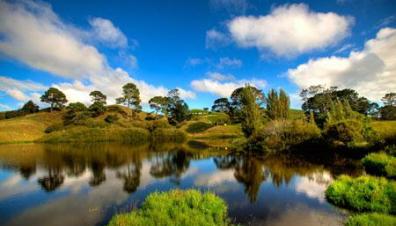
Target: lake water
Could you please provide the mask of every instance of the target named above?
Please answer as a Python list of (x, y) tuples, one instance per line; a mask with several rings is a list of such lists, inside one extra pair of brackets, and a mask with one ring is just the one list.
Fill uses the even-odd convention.
[(157, 147), (134, 147), (116, 144), (78, 145), (46, 145), (34, 144), (0, 145), (0, 225), (58, 226), (83, 225), (106, 225), (113, 214), (129, 211), (139, 206), (147, 195), (154, 191), (164, 191), (176, 188), (184, 189), (193, 188), (216, 193), (228, 203), (230, 216), (234, 222), (246, 225), (306, 225), (341, 225), (347, 214), (344, 210), (339, 209), (326, 202), (324, 192), (328, 184), (339, 174), (360, 175), (361, 167), (355, 163), (334, 155), (320, 156), (320, 150), (304, 155), (311, 160), (304, 160), (298, 155), (283, 154), (269, 155), (258, 157), (251, 154), (231, 154), (221, 149), (206, 148), (198, 143), (190, 143), (190, 147), (165, 146)]

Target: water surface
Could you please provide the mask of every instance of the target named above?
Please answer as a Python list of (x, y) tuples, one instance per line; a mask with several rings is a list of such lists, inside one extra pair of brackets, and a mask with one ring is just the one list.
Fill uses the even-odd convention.
[[(214, 192), (227, 201), (229, 208), (229, 214), (234, 222), (249, 225), (341, 225), (347, 213), (327, 203), (324, 196), (324, 192), (328, 184), (339, 174), (359, 175), (362, 169), (352, 162), (333, 155), (322, 156), (310, 154), (303, 156), (284, 154), (269, 155), (257, 157), (251, 154), (233, 154), (217, 149), (208, 149), (193, 142), (190, 148), (173, 146), (153, 147), (138, 147), (116, 144), (74, 145), (48, 145), (34, 144), (0, 145), (0, 225), (60, 226), (81, 225), (106, 225), (113, 214), (129, 211), (139, 206), (147, 195), (154, 191), (164, 191), (176, 188), (185, 189), (192, 188)], [(200, 148), (196, 151), (191, 147)]]

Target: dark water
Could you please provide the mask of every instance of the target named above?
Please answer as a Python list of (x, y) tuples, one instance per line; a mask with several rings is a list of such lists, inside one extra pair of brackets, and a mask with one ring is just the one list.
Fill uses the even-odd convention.
[(279, 154), (260, 157), (244, 154), (230, 154), (220, 150), (208, 149), (195, 143), (189, 147), (180, 147), (168, 146), (152, 148), (146, 147), (134, 147), (116, 144), (75, 146), (71, 145), (42, 145), (34, 144), (0, 145), (0, 225), (54, 226), (59, 225), (105, 225), (113, 214), (128, 211), (139, 206), (146, 196), (154, 191), (162, 191), (177, 188), (185, 189), (190, 188), (213, 191), (226, 200), (229, 206), (229, 214), (235, 222), (250, 225), (341, 225), (347, 213), (328, 204), (324, 197), (325, 187), (339, 174), (348, 174), (357, 175), (361, 173), (360, 166), (337, 156), (324, 156), (308, 153), (309, 161), (295, 155)]

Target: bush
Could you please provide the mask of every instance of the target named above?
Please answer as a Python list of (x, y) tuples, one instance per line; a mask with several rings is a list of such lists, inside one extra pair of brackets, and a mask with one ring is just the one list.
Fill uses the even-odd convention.
[(95, 102), (90, 106), (89, 107), (89, 112), (91, 112), (92, 116), (95, 117), (96, 117), (103, 114), (106, 110), (106, 108), (102, 102)]
[(384, 153), (371, 153), (361, 160), (367, 172), (371, 174), (382, 176), (392, 177), (396, 177), (396, 157), (391, 156)]
[(75, 103), (70, 103), (67, 107), (67, 109), (72, 111), (77, 112), (87, 111), (88, 109), (83, 103), (79, 102), (73, 102)]
[(388, 153), (388, 154), (393, 156), (396, 157), (396, 145), (389, 145), (385, 147), (385, 152)]
[(303, 120), (272, 120), (266, 124), (264, 128), (259, 131), (256, 137), (252, 138), (257, 142), (265, 149), (270, 149), (279, 150), (286, 149), (291, 146), (304, 143), (318, 138), (320, 137), (320, 129), (313, 123), (309, 123)]
[(103, 119), (108, 123), (113, 123), (118, 121), (119, 119), (119, 117), (118, 116), (114, 114), (115, 115), (109, 115), (105, 117), (107, 118)]
[(344, 224), (347, 226), (380, 226), (392, 226), (396, 225), (396, 217), (394, 216), (376, 213), (371, 213), (367, 214), (360, 214), (349, 217), (346, 223)]
[(186, 131), (190, 133), (198, 133), (203, 132), (212, 127), (212, 124), (211, 124), (204, 122), (194, 122), (192, 123), (187, 127)]
[(187, 137), (185, 133), (183, 131), (173, 128), (157, 128), (152, 132), (151, 137), (152, 141), (158, 143), (164, 143), (168, 142), (181, 143), (185, 141)]
[(113, 217), (108, 226), (130, 226), (134, 225), (149, 226), (157, 226), (155, 225), (170, 226), (176, 225), (195, 226), (201, 225), (208, 226), (221, 226), (230, 225), (227, 215), (227, 207), (225, 202), (217, 196), (211, 193), (201, 193), (195, 190), (189, 190), (185, 191), (177, 190), (166, 192), (155, 192), (149, 195), (145, 200), (141, 208), (130, 213), (117, 215)]
[(342, 176), (335, 181), (326, 189), (326, 198), (332, 203), (338, 206), (361, 212), (365, 212), (370, 211), (393, 214), (396, 213), (396, 182), (390, 181), (384, 178), (379, 178), (367, 176), (363, 176), (356, 178), (352, 178), (348, 176)]

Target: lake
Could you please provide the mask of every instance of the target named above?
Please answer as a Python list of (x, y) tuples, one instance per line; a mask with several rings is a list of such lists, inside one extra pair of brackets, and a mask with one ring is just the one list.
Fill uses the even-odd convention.
[(333, 154), (322, 155), (320, 150), (313, 151), (308, 154), (269, 154), (259, 157), (252, 154), (230, 153), (221, 148), (208, 148), (197, 142), (190, 142), (187, 148), (173, 145), (136, 147), (117, 144), (71, 145), (16, 144), (0, 146), (0, 225), (60, 226), (81, 225), (105, 225), (114, 214), (132, 210), (140, 205), (146, 196), (154, 191), (164, 191), (176, 188), (184, 189), (195, 188), (204, 191), (212, 191), (224, 199), (228, 204), (230, 217), (234, 222), (246, 225), (341, 225), (348, 213), (329, 204), (324, 197), (324, 192), (329, 183), (338, 175), (345, 174), (356, 176), (362, 173), (361, 165)]

